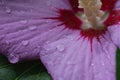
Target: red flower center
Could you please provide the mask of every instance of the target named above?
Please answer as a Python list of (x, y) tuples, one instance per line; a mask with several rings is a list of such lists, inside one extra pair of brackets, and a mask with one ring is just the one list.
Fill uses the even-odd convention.
[(92, 44), (92, 41), (94, 37), (98, 39), (99, 42), (99, 37), (104, 35), (106, 33), (107, 29), (107, 27), (111, 26), (109, 25), (117, 24), (120, 20), (120, 10), (115, 10), (115, 6), (118, 0), (101, 0), (102, 4), (101, 10), (105, 12), (105, 13), (109, 13), (109, 14), (106, 20), (101, 23), (105, 26), (104, 27), (103, 29), (93, 29), (91, 28), (84, 30), (81, 28), (83, 23), (82, 19), (79, 19), (81, 18), (76, 16), (76, 15), (78, 12), (83, 13), (84, 13), (84, 10), (82, 8), (78, 8), (78, 0), (69, 0), (70, 3), (72, 7), (72, 10), (67, 10), (63, 9), (65, 10), (60, 9), (57, 11), (60, 15), (59, 17), (47, 18), (48, 19), (54, 19), (63, 23), (58, 25), (65, 25), (65, 28), (68, 28), (74, 30), (80, 30), (80, 36), (81, 34), (84, 38), (88, 38)]

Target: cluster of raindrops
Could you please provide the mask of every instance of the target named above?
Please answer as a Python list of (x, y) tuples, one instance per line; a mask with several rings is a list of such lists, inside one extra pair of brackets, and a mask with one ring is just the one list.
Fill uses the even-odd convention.
[[(46, 42), (45, 48), (44, 46), (41, 52), (41, 55), (46, 55), (56, 52), (56, 51), (61, 53), (62, 52), (65, 50), (65, 45), (63, 44), (57, 44), (53, 46), (49, 46), (50, 45), (49, 42)], [(47, 45), (48, 44), (48, 47)]]

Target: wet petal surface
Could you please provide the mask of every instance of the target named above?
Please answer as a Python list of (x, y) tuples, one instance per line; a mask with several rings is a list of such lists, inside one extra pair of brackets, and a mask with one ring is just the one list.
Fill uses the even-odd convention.
[[(62, 27), (58, 29), (57, 24), (60, 22), (52, 20), (46, 20), (42, 18), (47, 17), (55, 17), (59, 15), (56, 11), (56, 9), (71, 9), (71, 8), (68, 1), (63, 1), (59, 0), (55, 1), (51, 0), (43, 1), (45, 0), (26, 0), (28, 1), (20, 0), (14, 0), (10, 1), (8, 0), (4, 1), (0, 1), (0, 39), (0, 52), (7, 56), (10, 61), (10, 62), (15, 63), (19, 61), (19, 60), (30, 59), (39, 59), (39, 55), (41, 48), (42, 45), (46, 42), (50, 40), (56, 40), (50, 37), (54, 37), (58, 30), (64, 28), (64, 26), (60, 26)], [(51, 31), (52, 29), (53, 31), (53, 32)], [(57, 5), (54, 4), (59, 4)]]
[(54, 80), (91, 80), (104, 80), (102, 79), (109, 80), (115, 80), (115, 56), (116, 48), (112, 42), (109, 36), (108, 37), (109, 33), (107, 31), (103, 38), (102, 35), (99, 41), (98, 40), (94, 38), (92, 48), (93, 49), (92, 53), (90, 48), (91, 46), (88, 38), (85, 38), (81, 36), (83, 38), (79, 38), (79, 32), (73, 32), (73, 33), (69, 35), (64, 38), (62, 38), (53, 42), (52, 42), (45, 44), (41, 51), (40, 57), (42, 61), (48, 70), (49, 72), (52, 76)]
[[(74, 4), (72, 0), (38, 0), (26, 0), (28, 1), (20, 0), (11, 0), (13, 1), (8, 0), (4, 1), (0, 1), (0, 52), (2, 52), (2, 54), (6, 55), (11, 63), (15, 63), (21, 60), (38, 59), (40, 58), (53, 78), (55, 80), (88, 80), (115, 80), (115, 56), (116, 48), (115, 44), (119, 46), (119, 36), (117, 36), (119, 33), (119, 28), (115, 26), (109, 28), (104, 31), (100, 31), (98, 32), (94, 30), (88, 30), (89, 34), (85, 31), (81, 31), (81, 24), (82, 24), (81, 20), (77, 17), (76, 16), (75, 12), (79, 11), (83, 11), (80, 8), (80, 10), (75, 6), (79, 5), (77, 4), (77, 0), (75, 0)], [(119, 21), (120, 16), (117, 11), (117, 17), (112, 16), (107, 20), (105, 24), (107, 25), (111, 25), (110, 22), (112, 22), (112, 25), (118, 23)], [(112, 0), (109, 5), (105, 6), (104, 10), (108, 9), (112, 9), (114, 6), (110, 7), (111, 3), (117, 0)], [(120, 5), (116, 5), (116, 10), (118, 10), (119, 6)], [(98, 33), (97, 35), (94, 33)], [(110, 20), (113, 19), (115, 20)]]

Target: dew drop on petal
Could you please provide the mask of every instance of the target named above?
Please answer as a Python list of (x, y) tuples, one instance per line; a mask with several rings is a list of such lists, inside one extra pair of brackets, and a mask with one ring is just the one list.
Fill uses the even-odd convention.
[(11, 53), (8, 57), (8, 58), (11, 63), (17, 63), (19, 60), (19, 56), (14, 54), (15, 53)]
[(94, 66), (94, 63), (91, 63), (91, 66)]
[(57, 45), (57, 50), (61, 52), (62, 51), (64, 51), (65, 47), (62, 45)]
[(28, 28), (30, 29), (28, 30), (31, 30), (32, 31), (37, 29), (37, 26), (32, 26)]
[(29, 41), (27, 40), (25, 40), (20, 43), (24, 46), (27, 46), (29, 43)]
[(12, 11), (11, 9), (7, 8), (6, 11), (6, 13), (10, 14)]
[(43, 49), (40, 53), (42, 57), (43, 56), (48, 54), (49, 50), (50, 49), (46, 48), (48, 49), (44, 48)]
[(41, 48), (43, 49), (40, 51), (40, 55), (45, 56), (46, 54), (46, 56), (52, 53), (54, 53), (54, 50), (55, 52), (57, 48), (52, 46), (46, 46)]
[(20, 21), (21, 24), (25, 24), (29, 21), (25, 20)]

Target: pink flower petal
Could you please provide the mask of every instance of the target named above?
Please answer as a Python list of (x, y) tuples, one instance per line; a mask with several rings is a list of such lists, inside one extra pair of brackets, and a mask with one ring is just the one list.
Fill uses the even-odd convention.
[(109, 28), (109, 32), (112, 40), (116, 46), (120, 48), (120, 34), (119, 36), (120, 32), (120, 23), (115, 25), (114, 25), (110, 27)]
[[(28, 1), (22, 0), (13, 0), (11, 1), (7, 0), (0, 3), (0, 52), (5, 55), (7, 56), (11, 63), (15, 63), (19, 61), (20, 60), (32, 59), (36, 59), (40, 58), (46, 67), (49, 72), (52, 76), (54, 80), (108, 80), (115, 80), (115, 57), (116, 47), (114, 44), (118, 45), (118, 41), (114, 40), (114, 38), (120, 39), (119, 38), (115, 32), (115, 36), (113, 36), (111, 41), (111, 35), (114, 35), (114, 31), (113, 33), (111, 32), (119, 28), (112, 29), (111, 31), (112, 28), (109, 29), (110, 33), (106, 30), (104, 31), (106, 32), (101, 34), (100, 30), (97, 35), (93, 35), (96, 31), (92, 32), (91, 31), (93, 30), (90, 30), (90, 36), (86, 33), (83, 35), (80, 28), (78, 27), (82, 24), (78, 22), (78, 18), (75, 18), (74, 12), (76, 12), (77, 11), (76, 4), (71, 4), (72, 0), (26, 0)], [(68, 15), (74, 15), (69, 18), (63, 16), (56, 11), (62, 9), (64, 12), (64, 8), (67, 11), (71, 11), (73, 12)], [(90, 43), (90, 39), (88, 39), (92, 36), (92, 43)], [(57, 20), (56, 20), (52, 18), (57, 18)], [(114, 43), (112, 41), (113, 39)]]
[(54, 36), (60, 32), (61, 31), (57, 31), (64, 28), (65, 27), (61, 27), (60, 29), (57, 28), (58, 21), (48, 20), (42, 19), (45, 17), (56, 17), (59, 15), (56, 11), (56, 9), (72, 9), (69, 4), (69, 1), (65, 0), (44, 0), (26, 0), (28, 1), (22, 0), (11, 0), (13, 1), (6, 0), (8, 1), (5, 0), (1, 1), (0, 2), (0, 52), (5, 55), (7, 56), (10, 61), (10, 62), (15, 63), (19, 61), (19, 60), (30, 59), (39, 59), (39, 55), (42, 45), (46, 42), (50, 40), (55, 40)]
[(115, 9), (118, 10), (119, 9), (120, 11), (120, 0), (117, 0), (117, 3), (115, 5)]
[[(43, 48), (41, 52), (40, 57), (42, 61), (48, 70), (48, 72), (52, 75), (53, 79), (54, 80), (115, 80), (115, 58), (116, 48), (112, 42), (109, 36), (108, 37), (109, 33), (107, 31), (103, 38), (102, 35), (99, 41), (95, 38), (93, 40), (92, 49), (93, 49), (91, 53), (91, 45), (89, 39), (87, 38), (84, 39), (84, 37), (80, 38), (80, 36), (79, 31), (73, 31), (72, 33), (68, 35), (53, 42), (46, 43)], [(68, 31), (70, 30), (65, 30)], [(59, 34), (61, 34), (60, 32)]]
[(20, 0), (16, 0), (8, 1), (2, 0), (4, 1), (0, 1), (0, 24), (3, 23), (16, 21), (20, 20), (29, 19), (37, 19), (35, 18), (39, 19), (43, 17), (49, 17), (55, 15), (53, 16), (57, 15), (54, 10), (59, 9), (71, 9), (71, 6), (70, 6), (68, 1), (64, 0), (56, 0), (58, 1), (54, 0), (56, 1), (52, 0), (46, 0), (48, 1), (42, 0), (26, 0), (28, 1)]

